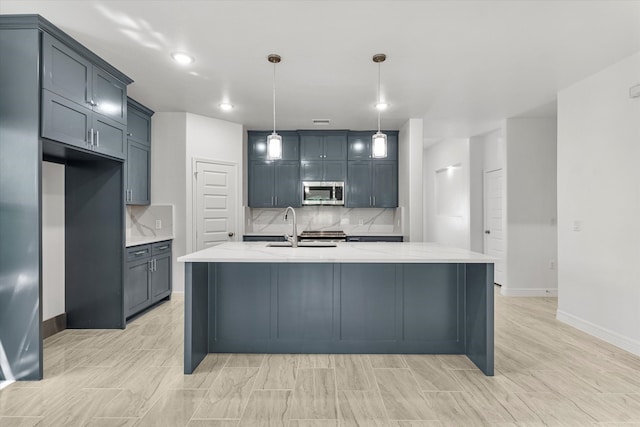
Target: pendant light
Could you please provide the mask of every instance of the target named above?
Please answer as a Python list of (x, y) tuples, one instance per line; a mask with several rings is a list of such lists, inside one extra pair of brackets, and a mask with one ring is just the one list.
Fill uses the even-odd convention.
[(377, 54), (373, 56), (373, 62), (378, 64), (378, 93), (376, 107), (378, 111), (378, 131), (372, 137), (372, 158), (387, 158), (387, 135), (380, 132), (380, 113), (382, 109), (386, 108), (386, 103), (382, 103), (380, 93), (380, 64), (386, 60), (386, 54)]
[(282, 137), (276, 133), (276, 114), (275, 110), (276, 104), (275, 97), (276, 97), (275, 74), (275, 65), (281, 61), (281, 57), (276, 54), (270, 54), (268, 57), (268, 61), (273, 64), (273, 133), (267, 137), (267, 155), (269, 159), (282, 159)]

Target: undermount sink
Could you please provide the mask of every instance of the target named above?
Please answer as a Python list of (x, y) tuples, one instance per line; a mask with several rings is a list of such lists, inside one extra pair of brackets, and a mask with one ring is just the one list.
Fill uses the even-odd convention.
[[(298, 242), (298, 247), (335, 247), (338, 245), (334, 242)], [(265, 245), (268, 247), (286, 247), (291, 248), (292, 244), (289, 242), (272, 242)]]

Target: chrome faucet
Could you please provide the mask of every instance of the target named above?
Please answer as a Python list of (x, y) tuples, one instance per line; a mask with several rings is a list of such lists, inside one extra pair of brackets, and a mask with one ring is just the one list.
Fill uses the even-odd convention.
[(285, 233), (284, 236), (286, 240), (292, 244), (292, 247), (298, 247), (298, 246), (297, 223), (295, 209), (290, 206), (288, 207), (287, 207), (285, 211), (284, 218), (285, 222), (288, 218), (288, 214), (290, 210), (292, 213), (293, 225), (292, 223), (293, 228), (293, 232), (291, 237)]

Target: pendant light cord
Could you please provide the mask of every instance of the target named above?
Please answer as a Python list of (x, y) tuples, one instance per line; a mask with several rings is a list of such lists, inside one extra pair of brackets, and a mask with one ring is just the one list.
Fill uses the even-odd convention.
[(376, 108), (378, 112), (378, 132), (380, 132), (380, 110), (379, 106), (381, 102), (380, 97), (380, 83), (381, 79), (380, 77), (381, 71), (380, 62), (378, 62), (378, 99), (377, 103)]
[(276, 87), (275, 80), (276, 68), (276, 64), (274, 61), (273, 66), (273, 131), (275, 134), (276, 130)]

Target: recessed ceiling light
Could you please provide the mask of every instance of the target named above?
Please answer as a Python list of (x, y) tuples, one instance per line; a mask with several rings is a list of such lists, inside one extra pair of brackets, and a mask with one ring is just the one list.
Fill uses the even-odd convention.
[(388, 106), (388, 104), (384, 102), (379, 102), (375, 104), (376, 109), (377, 109), (381, 111), (386, 110)]
[(234, 108), (232, 104), (228, 103), (221, 103), (220, 105), (219, 103), (219, 108), (223, 110), (224, 111), (230, 111)]
[(171, 56), (176, 62), (182, 65), (187, 65), (192, 63), (196, 60), (193, 57), (185, 53), (181, 52), (175, 52), (171, 54)]

